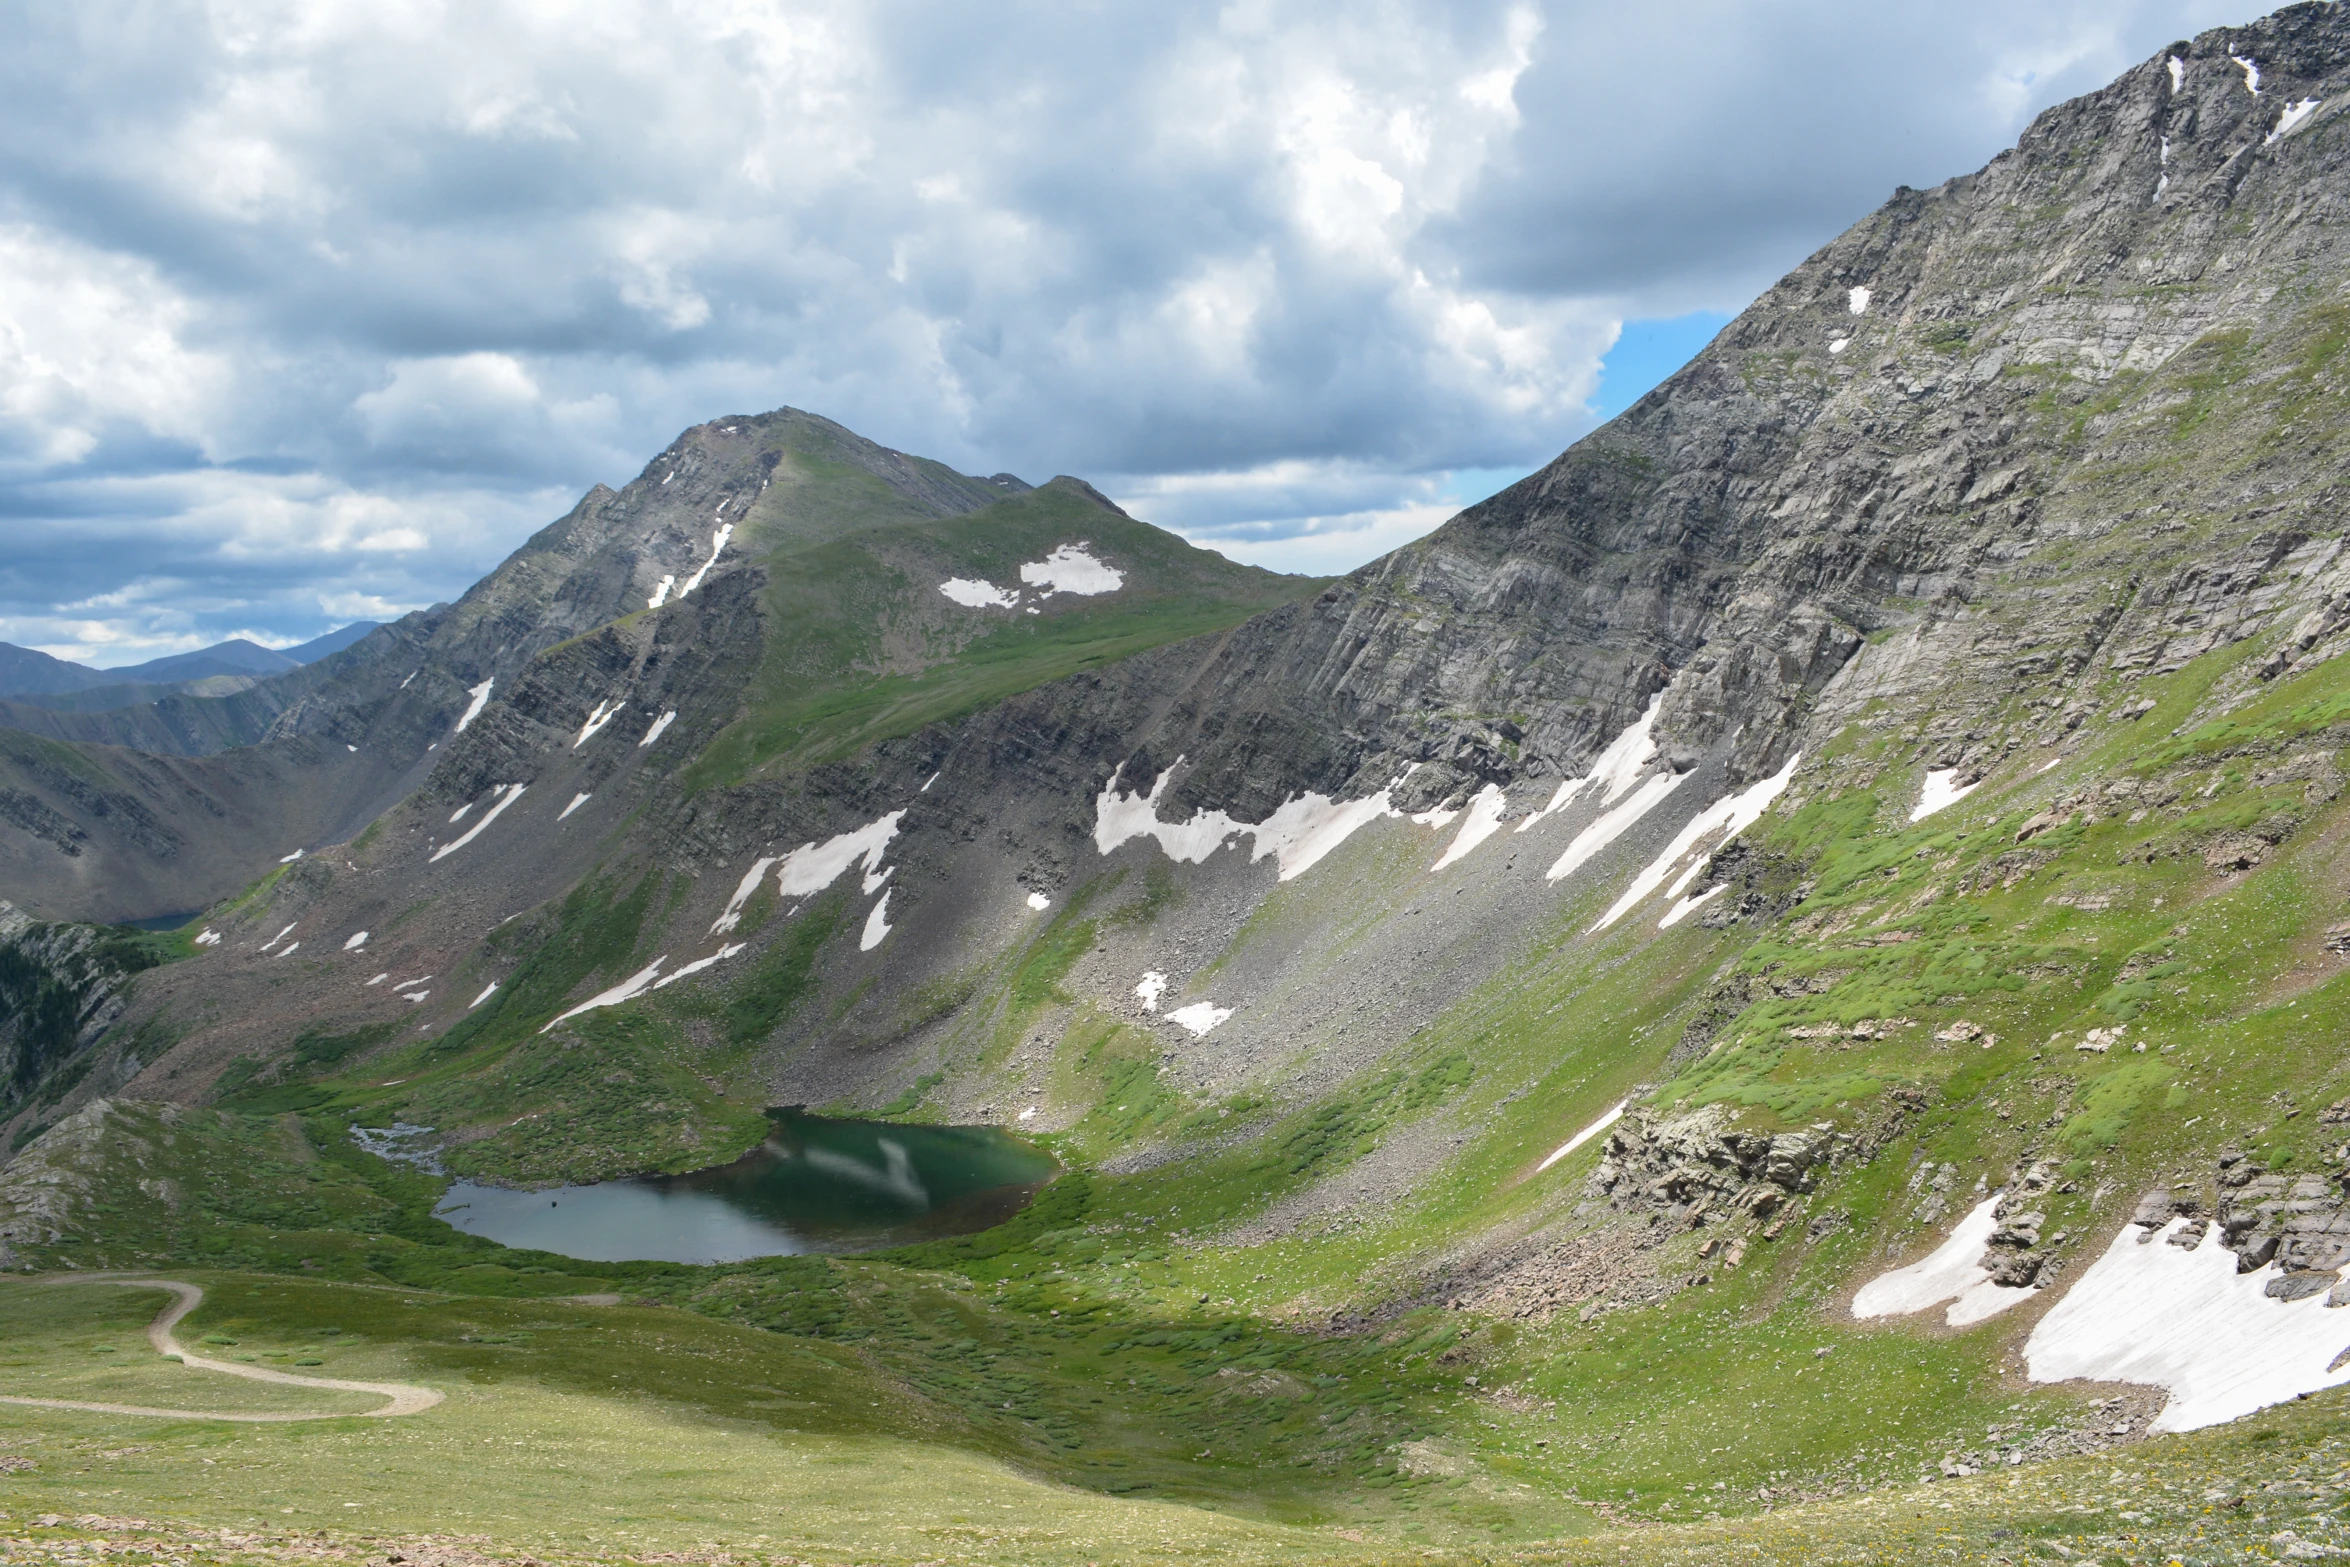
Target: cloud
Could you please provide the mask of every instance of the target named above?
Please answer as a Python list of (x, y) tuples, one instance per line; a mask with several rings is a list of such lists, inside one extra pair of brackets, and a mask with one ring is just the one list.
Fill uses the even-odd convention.
[(1250, 558), (1334, 569), (1439, 521), (1465, 472), (1525, 471), (1588, 429), (1599, 364), (1625, 319), (1728, 309), (1903, 183), (1928, 184), (1981, 163), (2037, 109), (2226, 14), (2204, 0), (1990, 0), (1964, 9), (1705, 1), (1641, 8), (1578, 0), (1220, 0), (1102, 8), (909, 0), (504, 0), (409, 8), (338, 0), (91, 0), (25, 12), (0, 60), (0, 589), (0, 638), (145, 656), (234, 626), (307, 637), (361, 604), (376, 614), (450, 597), (593, 481), (623, 482), (688, 423), (789, 402), (974, 472), (1084, 473), (1147, 515)]

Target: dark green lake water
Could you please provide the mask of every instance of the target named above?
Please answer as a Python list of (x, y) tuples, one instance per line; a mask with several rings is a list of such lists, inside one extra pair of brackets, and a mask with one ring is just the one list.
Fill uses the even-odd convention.
[(676, 1176), (636, 1178), (530, 1192), (455, 1182), (435, 1212), (453, 1226), (509, 1245), (593, 1261), (648, 1260), (711, 1264), (772, 1255), (871, 1250), (989, 1228), (1019, 1211), (1058, 1167), (1048, 1155), (996, 1128), (918, 1126), (824, 1118), (779, 1110), (766, 1143), (733, 1164)]

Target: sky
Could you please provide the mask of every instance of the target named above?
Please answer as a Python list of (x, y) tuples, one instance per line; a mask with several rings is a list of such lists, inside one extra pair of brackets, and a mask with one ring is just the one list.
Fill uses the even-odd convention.
[(75, 0), (0, 0), (0, 639), (109, 667), (239, 636), (276, 646), (453, 598), (594, 483), (624, 484), (688, 425), (791, 404), (970, 472), (1085, 476), (1136, 514), (1240, 559), (1293, 572), (1351, 569), (1544, 463), (1686, 359), (1768, 283), (1905, 184), (1924, 187), (1981, 165), (2045, 106), (2099, 85), (2175, 40), (2255, 13), (2202, 0), (1650, 0), (1336, 0), (1033, 4), (938, 0)]

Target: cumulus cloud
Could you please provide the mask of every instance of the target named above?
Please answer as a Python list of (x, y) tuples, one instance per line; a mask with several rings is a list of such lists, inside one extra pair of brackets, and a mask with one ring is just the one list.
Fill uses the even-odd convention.
[(1903, 182), (1926, 184), (1982, 162), (2037, 109), (2226, 14), (2207, 0), (2011, 0), (1911, 9), (1829, 0), (1760, 9), (1726, 0), (1638, 8), (1583, 0), (1231, 0), (1104, 8), (902, 0), (498, 0), (447, 8), (316, 0), (95, 0), (19, 11), (0, 59), (0, 617), (0, 638), (121, 662), (256, 627), (279, 641), (451, 596), (593, 481), (622, 482), (687, 423), (790, 402), (974, 472), (1084, 473), (1146, 515), (1247, 558), (1304, 570), (1345, 567), (1430, 527), (1491, 475), (1525, 471), (1588, 429), (1600, 365), (1624, 318), (1729, 308)]

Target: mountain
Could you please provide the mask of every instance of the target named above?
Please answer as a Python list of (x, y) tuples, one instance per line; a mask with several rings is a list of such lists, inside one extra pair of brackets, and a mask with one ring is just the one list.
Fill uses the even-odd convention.
[(354, 644), (376, 628), (377, 622), (359, 621), (292, 648), (274, 651), (240, 637), (185, 654), (167, 656), (138, 664), (100, 669), (60, 660), (36, 650), (0, 643), (0, 697), (47, 696), (96, 691), (103, 688), (176, 687), (220, 676), (267, 677), (311, 663)]
[(267, 676), (299, 667), (303, 660), (262, 647), (246, 639), (232, 639), (188, 654), (174, 655), (102, 672), (122, 684), (150, 684), (199, 679), (220, 675)]
[(379, 626), (379, 621), (356, 621), (304, 643), (277, 651), (278, 655), (297, 665), (313, 663), (357, 643)]
[[(52, 1009), (39, 1064), (12, 1087), (0, 1230), (32, 1266), (264, 1271), (234, 1308), (285, 1342), (342, 1312), (446, 1379), (492, 1363), (375, 1300), (410, 1288), (548, 1388), (640, 1392), (873, 1477), (807, 1549), (855, 1556), (884, 1505), (933, 1552), (986, 1561), (999, 1494), (1093, 1559), (1470, 1557), (1506, 1539), (1559, 1558), (1700, 1560), (1920, 1560), (2057, 1539), (2076, 1557), (2337, 1548), (2315, 1481), (2338, 1434), (2350, 1222), (2350, 878), (2344, 871), (2350, 577), (2341, 532), (2350, 18), (2311, 4), (2179, 44), (2036, 122), (1984, 170), (1893, 198), (1780, 280), (1684, 369), (1535, 475), (1341, 580), (1274, 579), (1189, 548), (1074, 481), (972, 480), (791, 411), (697, 426), (622, 492), (596, 490), (455, 605), (387, 627), (300, 681), (259, 743), (170, 758), (0, 731), (8, 793), (38, 826), (1, 841), (0, 883), (43, 900), (9, 951)], [(432, 1218), (446, 1175), (522, 1189), (719, 1167), (757, 1144), (778, 1106), (1021, 1130), (1065, 1170), (1000, 1227), (874, 1257), (684, 1267), (500, 1249)], [(181, 932), (114, 952), (77, 920), (203, 905)], [(606, 1431), (602, 1404), (530, 1417), (536, 1440)], [(421, 1491), (404, 1515), (529, 1530)], [(416, 1138), (431, 1175), (352, 1142)], [(623, 1332), (694, 1349), (597, 1358)]]
[(79, 690), (107, 682), (108, 677), (102, 672), (56, 658), (36, 650), (0, 642), (0, 695), (47, 694)]

